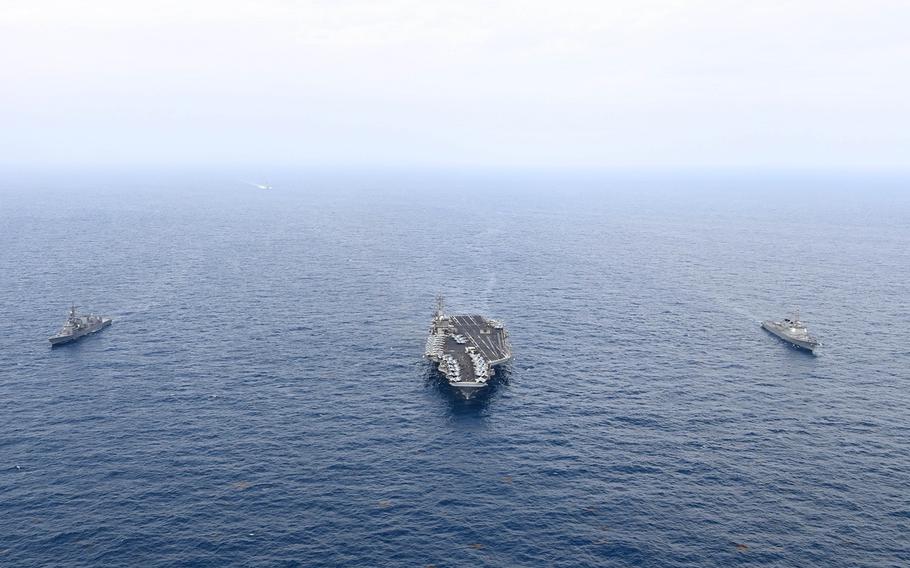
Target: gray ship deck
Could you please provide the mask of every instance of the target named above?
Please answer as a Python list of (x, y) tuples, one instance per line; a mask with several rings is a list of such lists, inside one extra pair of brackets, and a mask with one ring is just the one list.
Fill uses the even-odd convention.
[[(446, 341), (443, 348), (444, 353), (457, 361), (460, 369), (459, 378), (459, 382), (474, 383), (480, 381), (485, 381), (487, 377), (479, 377), (476, 372), (470, 356), (466, 350), (467, 345), (458, 344), (451, 336)], [(454, 379), (447, 371), (443, 371), (447, 378)]]
[[(504, 330), (492, 326), (490, 321), (480, 315), (462, 315), (458, 316), (450, 316), (449, 319), (454, 327), (454, 335), (462, 335), (469, 340), (468, 344), (475, 346), (482, 356), (492, 365), (501, 363), (511, 358), (511, 353)], [(464, 347), (450, 338), (450, 341), (458, 347)]]
[(427, 343), (426, 355), (439, 365), (439, 369), (445, 376), (451, 385), (462, 390), (464, 395), (469, 396), (468, 392), (486, 386), (488, 380), (494, 373), (493, 367), (511, 358), (511, 350), (508, 340), (508, 335), (502, 325), (479, 315), (458, 315), (454, 316), (436, 316)]

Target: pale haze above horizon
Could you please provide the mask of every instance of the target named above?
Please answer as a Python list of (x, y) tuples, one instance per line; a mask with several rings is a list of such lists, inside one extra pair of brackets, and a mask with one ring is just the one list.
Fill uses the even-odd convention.
[(5, 0), (0, 15), (0, 165), (8, 167), (163, 165), (442, 166), (471, 167), (907, 169), (910, 144), (910, 2), (885, 0), (852, 1), (820, 0), (751, 2), (722, 0), (482, 1), (160, 1), (156, 2)]

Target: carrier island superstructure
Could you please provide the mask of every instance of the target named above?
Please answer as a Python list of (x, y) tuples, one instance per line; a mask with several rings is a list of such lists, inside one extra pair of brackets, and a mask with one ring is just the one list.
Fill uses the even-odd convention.
[(436, 308), (426, 343), (425, 356), (436, 365), (451, 387), (466, 399), (471, 399), (477, 393), (486, 387), (495, 373), (495, 367), (509, 360), (512, 355), (507, 332), (502, 323), (479, 315), (445, 315), (443, 297), (437, 297)]

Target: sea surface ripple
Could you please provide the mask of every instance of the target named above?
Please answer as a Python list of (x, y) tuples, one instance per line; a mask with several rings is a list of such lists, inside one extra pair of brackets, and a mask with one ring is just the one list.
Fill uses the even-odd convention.
[[(173, 177), (50, 178), (0, 189), (0, 566), (757, 566), (894, 567), (910, 565), (910, 204), (904, 180), (821, 177), (676, 178), (427, 174), (287, 175), (266, 192), (230, 181)], [(487, 397), (465, 404), (448, 392), (420, 358), (436, 293), (445, 294), (450, 311), (482, 313), (506, 322), (515, 353)], [(816, 357), (792, 349), (759, 329), (758, 320), (783, 316), (796, 304), (824, 345)], [(114, 326), (69, 346), (51, 349), (46, 339), (60, 325), (70, 302), (115, 318)]]

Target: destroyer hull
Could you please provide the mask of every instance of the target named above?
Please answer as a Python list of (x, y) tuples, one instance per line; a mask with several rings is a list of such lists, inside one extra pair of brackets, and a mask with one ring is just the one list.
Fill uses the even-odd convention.
[(81, 330), (75, 333), (66, 335), (56, 335), (49, 338), (52, 347), (70, 343), (88, 335), (95, 333), (111, 325), (112, 321), (111, 319), (105, 319), (100, 323), (87, 329)]
[(811, 340), (807, 341), (790, 336), (790, 335), (770, 322), (762, 322), (761, 327), (778, 338), (799, 348), (812, 352), (819, 346), (819, 342)]

